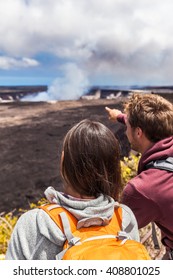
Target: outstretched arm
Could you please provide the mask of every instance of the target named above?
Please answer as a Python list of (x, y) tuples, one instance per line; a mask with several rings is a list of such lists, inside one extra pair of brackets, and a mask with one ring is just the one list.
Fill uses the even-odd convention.
[(126, 115), (121, 112), (120, 110), (116, 109), (110, 109), (109, 107), (105, 107), (105, 109), (108, 113), (109, 117), (110, 120), (114, 122), (118, 122), (117, 121), (125, 125), (125, 121)]

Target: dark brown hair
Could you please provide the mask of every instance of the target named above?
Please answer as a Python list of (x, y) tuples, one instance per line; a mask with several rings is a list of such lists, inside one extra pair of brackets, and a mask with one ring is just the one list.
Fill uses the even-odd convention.
[(83, 120), (71, 128), (68, 132), (64, 140), (63, 146), (64, 156), (61, 165), (61, 172), (66, 184), (70, 186), (81, 195), (93, 196), (97, 196), (100, 194), (108, 195), (117, 200), (119, 197), (121, 189), (121, 180), (120, 157), (119, 144), (113, 133), (103, 124), (89, 120)]
[(125, 106), (125, 111), (127, 115), (130, 124), (132, 128), (140, 127), (150, 141), (155, 142), (159, 141), (165, 138), (173, 135), (173, 104), (161, 96), (154, 94), (146, 94), (142, 93), (138, 94), (134, 93), (130, 98)]

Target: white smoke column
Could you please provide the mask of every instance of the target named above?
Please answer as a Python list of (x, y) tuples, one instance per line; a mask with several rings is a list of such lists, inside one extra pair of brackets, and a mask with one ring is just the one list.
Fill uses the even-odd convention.
[(23, 98), (22, 97), (22, 101), (40, 101), (61, 100), (75, 100), (79, 99), (79, 97), (83, 95), (84, 92), (89, 85), (89, 80), (88, 82), (87, 74), (75, 64), (73, 63), (69, 63), (64, 66), (63, 66), (62, 70), (63, 76), (55, 79), (50, 87), (49, 87), (47, 92), (42, 92), (36, 95), (29, 95)]

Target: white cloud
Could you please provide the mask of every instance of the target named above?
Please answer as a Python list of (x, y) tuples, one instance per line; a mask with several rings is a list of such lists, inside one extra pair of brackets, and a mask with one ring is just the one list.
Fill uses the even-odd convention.
[(4, 56), (0, 56), (0, 69), (9, 70), (9, 69), (20, 68), (34, 67), (39, 65), (39, 64), (36, 60), (28, 58), (25, 57), (21, 59), (17, 59), (10, 57)]
[[(0, 52), (7, 56), (31, 57), (41, 52), (49, 52), (61, 58), (69, 59), (89, 73), (94, 70), (95, 77), (100, 75), (106, 68), (106, 74), (114, 77), (132, 80), (145, 78), (143, 75), (151, 75), (155, 78), (159, 79), (162, 75), (167, 76), (172, 66), (173, 48), (173, 39), (172, 35), (173, 25), (172, 13), (173, 7), (173, 0), (141, 0), (137, 1), (133, 0), (57, 0), (32, 0), (28, 1), (20, 0), (0, 0)], [(24, 61), (20, 61), (21, 65), (24, 65)], [(152, 72), (157, 70), (157, 74)]]
[[(0, 44), (1, 48), (8, 52), (12, 53), (21, 52), (23, 55), (40, 51), (49, 51), (69, 56), (68, 52), (63, 50), (64, 48), (76, 56), (77, 51), (87, 47), (104, 39), (108, 39), (111, 44), (116, 48), (116, 41), (128, 44), (130, 39), (131, 50), (136, 50), (142, 43), (146, 43), (153, 39), (159, 44), (166, 45), (164, 39), (168, 39), (167, 44), (172, 44), (172, 39), (170, 35), (173, 25), (171, 10), (173, 6), (172, 0), (161, 1), (159, 0), (150, 1), (118, 0), (93, 1), (89, 0), (66, 0), (62, 1), (52, 0), (33, 0), (28, 1), (20, 0), (0, 0), (0, 34), (3, 39)], [(135, 42), (132, 49), (131, 42)], [(129, 49), (127, 44), (126, 50)]]

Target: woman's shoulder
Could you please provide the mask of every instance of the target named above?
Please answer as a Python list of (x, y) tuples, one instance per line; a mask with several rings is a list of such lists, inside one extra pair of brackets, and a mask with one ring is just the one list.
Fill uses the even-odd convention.
[(122, 219), (133, 221), (135, 223), (137, 223), (136, 220), (135, 216), (132, 210), (126, 205), (121, 203), (120, 205), (122, 209)]
[(139, 234), (137, 221), (134, 214), (130, 208), (126, 205), (124, 204), (120, 204), (120, 205), (122, 208), (122, 230), (128, 233), (132, 239), (134, 239), (138, 241), (140, 240)]
[(23, 224), (24, 224), (28, 225), (30, 222), (33, 223), (33, 220), (37, 218), (38, 212), (39, 214), (40, 209), (36, 208), (29, 210), (20, 215), (18, 220), (17, 223), (18, 225)]

